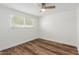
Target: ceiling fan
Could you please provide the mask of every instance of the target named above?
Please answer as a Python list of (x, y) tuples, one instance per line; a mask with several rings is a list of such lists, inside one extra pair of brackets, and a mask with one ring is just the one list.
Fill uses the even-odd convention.
[(41, 10), (42, 12), (47, 10), (48, 9), (53, 9), (57, 7), (54, 5), (48, 5), (48, 3), (41, 3)]

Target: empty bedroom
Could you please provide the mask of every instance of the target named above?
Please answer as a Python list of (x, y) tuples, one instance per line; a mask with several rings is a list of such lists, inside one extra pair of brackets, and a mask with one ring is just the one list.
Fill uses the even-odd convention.
[(77, 3), (0, 3), (0, 55), (78, 55), (79, 49), (79, 4)]

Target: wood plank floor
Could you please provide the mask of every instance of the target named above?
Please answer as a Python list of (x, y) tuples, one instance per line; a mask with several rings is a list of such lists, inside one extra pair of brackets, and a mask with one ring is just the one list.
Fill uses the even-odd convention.
[(38, 38), (40, 39), (38, 39), (31, 41), (25, 43), (11, 48), (1, 51), (0, 50), (0, 55), (78, 55), (78, 52), (76, 47), (68, 45), (55, 42), (42, 39)]

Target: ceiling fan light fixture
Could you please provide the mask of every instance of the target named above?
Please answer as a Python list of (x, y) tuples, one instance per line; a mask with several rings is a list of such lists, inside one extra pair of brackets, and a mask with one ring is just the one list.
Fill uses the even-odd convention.
[(41, 11), (44, 12), (47, 10), (43, 8), (42, 7)]

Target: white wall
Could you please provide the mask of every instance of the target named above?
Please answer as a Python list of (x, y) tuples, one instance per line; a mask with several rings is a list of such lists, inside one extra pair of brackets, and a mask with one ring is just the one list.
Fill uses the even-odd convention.
[(38, 23), (38, 19), (35, 20), (35, 24), (33, 25), (36, 25), (32, 28), (12, 28), (10, 27), (10, 23), (9, 16), (13, 14), (18, 15), (20, 15), (25, 16), (29, 14), (25, 14), (12, 9), (7, 8), (3, 6), (0, 6), (0, 50), (2, 50), (16, 45), (24, 42), (30, 41), (31, 39), (35, 39), (37, 36), (37, 31)]
[(60, 13), (52, 14), (44, 16), (40, 19), (40, 29), (41, 33), (40, 31), (40, 37), (43, 38), (50, 40), (51, 40), (63, 43), (73, 45), (77, 44), (75, 43), (76, 41), (76, 14), (75, 10), (71, 10), (69, 11), (62, 12)]
[(9, 15), (16, 14), (16, 15), (20, 15), (25, 16), (30, 14), (25, 14), (21, 12), (8, 8), (4, 7), (5, 6), (0, 6), (0, 50), (2, 50), (16, 45), (22, 43), (29, 41), (32, 39), (39, 38), (37, 37), (44, 38), (55, 41), (68, 44), (73, 45), (75, 45), (76, 39), (76, 14), (75, 10), (63, 12), (54, 14), (47, 15), (42, 17), (40, 20), (40, 22), (37, 18), (35, 21), (35, 26), (32, 28), (11, 28), (10, 25)]
[(77, 42), (78, 52), (79, 50), (79, 4), (77, 7)]

